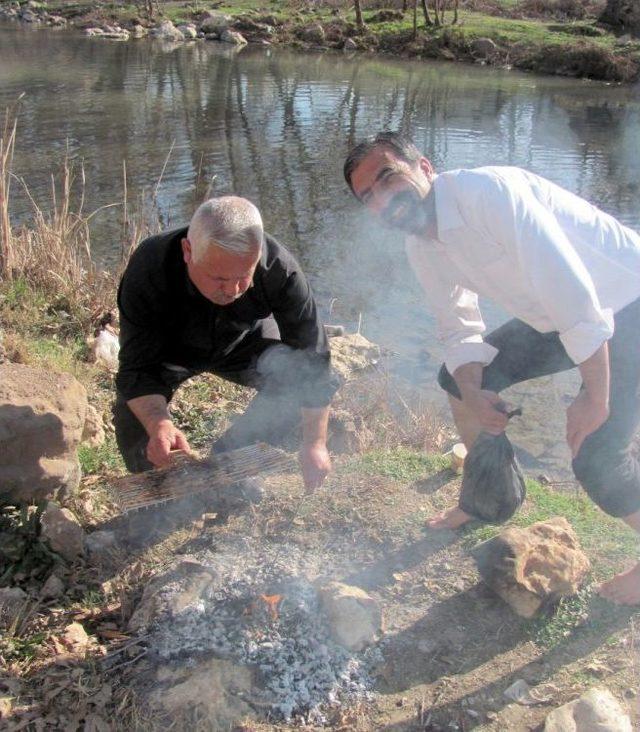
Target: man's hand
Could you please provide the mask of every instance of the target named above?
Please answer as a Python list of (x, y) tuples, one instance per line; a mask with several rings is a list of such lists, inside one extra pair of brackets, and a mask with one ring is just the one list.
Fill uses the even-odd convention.
[(307, 492), (311, 492), (320, 487), (326, 477), (331, 469), (331, 460), (325, 442), (315, 442), (317, 443), (303, 444), (299, 452), (299, 460), (303, 476), (305, 488)]
[(190, 447), (186, 438), (182, 432), (176, 428), (170, 420), (166, 419), (157, 423), (151, 431), (150, 438), (147, 447), (147, 457), (156, 467), (160, 467), (166, 464), (169, 460), (169, 455), (172, 450), (183, 450), (190, 453)]
[(587, 436), (594, 432), (609, 418), (609, 408), (607, 403), (601, 400), (594, 400), (586, 390), (582, 390), (567, 410), (567, 419), (566, 436), (573, 458), (577, 456), (584, 440)]
[(507, 404), (495, 393), (490, 391), (478, 389), (467, 389), (463, 394), (463, 403), (473, 414), (476, 418), (484, 431), (496, 435), (500, 435), (506, 429), (508, 422), (507, 412), (508, 410)]

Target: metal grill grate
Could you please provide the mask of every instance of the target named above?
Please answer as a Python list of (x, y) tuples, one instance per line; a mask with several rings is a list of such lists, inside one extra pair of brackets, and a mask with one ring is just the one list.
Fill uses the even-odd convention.
[(176, 451), (169, 466), (127, 476), (114, 482), (112, 486), (114, 497), (123, 512), (127, 512), (157, 505), (189, 496), (214, 488), (226, 486), (248, 477), (278, 472), (288, 472), (297, 468), (294, 456), (264, 443), (258, 443), (223, 453), (211, 455), (204, 459), (195, 454), (188, 454), (181, 451)]

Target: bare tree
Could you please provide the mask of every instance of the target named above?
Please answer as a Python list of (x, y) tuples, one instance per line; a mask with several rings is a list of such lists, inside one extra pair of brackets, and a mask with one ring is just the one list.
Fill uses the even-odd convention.
[(136, 4), (146, 15), (149, 20), (152, 20), (156, 15), (160, 15), (161, 13), (158, 0), (138, 0)]
[(361, 0), (354, 0), (354, 6), (356, 18), (356, 22), (357, 26), (360, 31), (364, 30), (365, 26), (364, 20), (363, 20), (361, 4)]
[(421, 0), (421, 1), (423, 12), (425, 22), (425, 26), (429, 27), (433, 25), (433, 22), (430, 17), (428, 9), (427, 0)]

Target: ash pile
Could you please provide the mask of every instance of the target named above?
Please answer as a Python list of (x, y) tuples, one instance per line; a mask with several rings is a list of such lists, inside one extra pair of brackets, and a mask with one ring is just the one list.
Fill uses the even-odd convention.
[(299, 547), (284, 545), (273, 548), (244, 538), (235, 551), (218, 554), (207, 552), (181, 559), (176, 565), (150, 582), (130, 623), (131, 630), (148, 632), (149, 652), (160, 661), (184, 668), (197, 665), (198, 659), (215, 658), (251, 669), (252, 682), (249, 689), (234, 690), (251, 709), (272, 720), (282, 720), (317, 725), (328, 724), (332, 710), (369, 700), (373, 697), (371, 671), (383, 659), (375, 642), (382, 629), (382, 617), (379, 604), (362, 590), (333, 581), (322, 582), (320, 570), (327, 571), (328, 563), (320, 557), (310, 559)]

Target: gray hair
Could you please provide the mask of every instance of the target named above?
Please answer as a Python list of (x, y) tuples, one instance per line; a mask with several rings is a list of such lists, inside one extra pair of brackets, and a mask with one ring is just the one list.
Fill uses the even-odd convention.
[(262, 218), (256, 206), (246, 199), (234, 195), (208, 199), (198, 207), (190, 222), (187, 237), (191, 245), (193, 258), (196, 262), (202, 258), (210, 247), (214, 246), (239, 256), (248, 255), (261, 248), (264, 236)]
[(371, 151), (381, 146), (388, 147), (402, 160), (411, 164), (417, 163), (421, 159), (422, 154), (409, 138), (397, 132), (385, 130), (363, 140), (350, 150), (344, 164), (343, 172), (345, 179), (353, 193), (352, 174), (356, 168)]

